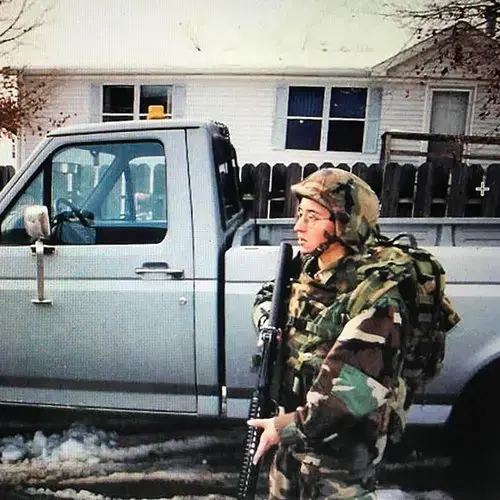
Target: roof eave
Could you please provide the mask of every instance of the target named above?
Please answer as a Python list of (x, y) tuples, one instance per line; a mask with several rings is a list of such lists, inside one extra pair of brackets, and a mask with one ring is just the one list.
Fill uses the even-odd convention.
[(25, 74), (40, 76), (57, 74), (63, 76), (116, 76), (151, 75), (198, 76), (203, 75), (236, 76), (254, 75), (265, 76), (313, 76), (336, 77), (369, 77), (371, 73), (371, 68), (336, 68), (314, 67), (250, 67), (236, 66), (214, 67), (173, 67), (151, 68), (133, 68), (65, 67), (36, 67), (24, 66)]

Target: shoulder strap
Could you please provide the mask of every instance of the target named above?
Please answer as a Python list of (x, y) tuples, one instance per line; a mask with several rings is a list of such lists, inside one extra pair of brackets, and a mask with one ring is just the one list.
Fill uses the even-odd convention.
[(411, 257), (404, 251), (395, 247), (386, 246), (373, 248), (374, 257), (372, 262), (358, 268), (358, 279), (359, 283), (351, 295), (347, 307), (348, 314), (352, 317), (365, 309), (370, 307), (384, 295), (407, 279), (412, 277), (414, 271)]

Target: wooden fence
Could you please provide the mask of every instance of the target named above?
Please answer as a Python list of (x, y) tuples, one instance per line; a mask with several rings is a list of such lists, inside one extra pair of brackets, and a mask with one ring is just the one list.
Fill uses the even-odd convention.
[[(356, 163), (351, 167), (346, 164), (339, 164), (335, 166), (352, 172), (364, 179), (374, 190), (381, 200), (381, 217), (500, 217), (500, 162), (491, 164), (485, 168), (478, 164), (469, 165), (463, 164), (454, 165), (426, 163), (419, 166), (389, 162), (384, 168), (379, 164), (367, 165), (363, 163)], [(296, 198), (290, 194), (290, 186), (304, 178), (320, 168), (333, 167), (332, 163), (325, 163), (320, 166), (310, 163), (304, 166), (294, 162), (287, 166), (280, 163), (271, 166), (265, 162), (257, 165), (247, 164), (240, 167), (241, 190), (245, 207), (253, 217), (292, 217), (296, 209)], [(14, 174), (13, 166), (0, 166), (0, 190)]]
[[(335, 166), (352, 172), (364, 179), (374, 190), (381, 200), (381, 217), (500, 217), (500, 163), (494, 163), (484, 168), (480, 165), (457, 164), (452, 167), (446, 164), (425, 163), (419, 166), (390, 162), (384, 168), (379, 164), (367, 165), (363, 163), (356, 163), (351, 167), (345, 164), (339, 164)], [(249, 164), (242, 165), (240, 173), (241, 187), (245, 207), (254, 217), (292, 217), (295, 213), (297, 201), (290, 193), (290, 186), (304, 178), (320, 168), (333, 167), (332, 163), (324, 163), (320, 167), (311, 163), (304, 166), (294, 162), (287, 166), (279, 163), (272, 166), (264, 162), (257, 165)]]

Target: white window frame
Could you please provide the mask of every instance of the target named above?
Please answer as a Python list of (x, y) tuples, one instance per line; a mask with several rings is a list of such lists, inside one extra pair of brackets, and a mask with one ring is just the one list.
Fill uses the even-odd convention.
[[(315, 151), (333, 153), (363, 153), (365, 148), (368, 117), (368, 108), (370, 100), (370, 86), (354, 85), (316, 85), (312, 84), (308, 85), (296, 85), (290, 84), (289, 89), (297, 87), (310, 88), (315, 88), (320, 87), (324, 89), (323, 113), (321, 117), (301, 116), (293, 116), (288, 114), (288, 101), (286, 112), (286, 125), (289, 119), (300, 119), (321, 121), (320, 144), (318, 150), (305, 150), (285, 147), (284, 149), (288, 151)], [(364, 118), (351, 118), (329, 117), (332, 90), (340, 88), (366, 89), (365, 115)], [(361, 151), (333, 150), (328, 150), (327, 146), (329, 125), (331, 121), (360, 121), (364, 123), (364, 127), (363, 134)], [(285, 130), (285, 144), (287, 139)]]

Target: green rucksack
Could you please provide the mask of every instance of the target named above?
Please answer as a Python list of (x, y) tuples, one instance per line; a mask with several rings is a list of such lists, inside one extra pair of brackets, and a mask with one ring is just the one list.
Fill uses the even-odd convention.
[(415, 236), (407, 234), (401, 234), (392, 239), (381, 236), (369, 247), (370, 259), (357, 269), (358, 284), (349, 297), (346, 308), (349, 317), (353, 317), (373, 304), (392, 289), (398, 286), (399, 293), (407, 307), (408, 321), (404, 322), (402, 330), (403, 335), (400, 361), (397, 367), (393, 395), (389, 403), (390, 410), (388, 436), (392, 442), (398, 442), (401, 438), (406, 424), (407, 412), (412, 402), (415, 391), (422, 387), (439, 373), (442, 367), (445, 353), (446, 333), (461, 320), (445, 294), (445, 271), (436, 257), (425, 249), (418, 247)]
[[(402, 361), (399, 368), (399, 373), (412, 392), (436, 376), (442, 368), (445, 351), (446, 334), (460, 319), (445, 293), (445, 272), (441, 264), (433, 254), (418, 246), (415, 237), (409, 234), (401, 234), (390, 240), (380, 236), (369, 249), (372, 259), (357, 269), (358, 285), (350, 295), (347, 306), (348, 316), (353, 317), (362, 310), (368, 308), (392, 288), (396, 286), (407, 307), (409, 318), (409, 324), (404, 325), (402, 348)], [(409, 243), (404, 243), (402, 239), (407, 239)]]
[(390, 411), (389, 438), (396, 443), (401, 438), (406, 422), (407, 411), (412, 402), (414, 392), (436, 376), (441, 369), (445, 352), (446, 334), (460, 319), (445, 294), (445, 271), (437, 258), (425, 249), (419, 247), (413, 235), (401, 234), (392, 239), (380, 235), (370, 239), (361, 264), (356, 269), (356, 285), (354, 289), (339, 294), (331, 305), (327, 307), (312, 320), (290, 317), (287, 324), (308, 332), (307, 338), (299, 348), (296, 359), (289, 360), (299, 374), (305, 361), (319, 369), (322, 359), (311, 358), (310, 354), (315, 347), (325, 342), (333, 345), (348, 321), (374, 304), (395, 295), (402, 298), (405, 308), (402, 329), (401, 353), (394, 366), (394, 390), (389, 402)]

